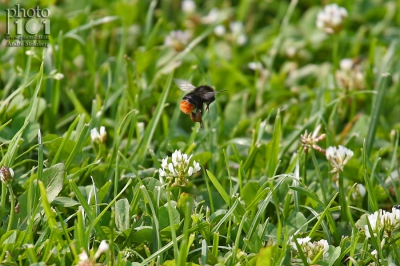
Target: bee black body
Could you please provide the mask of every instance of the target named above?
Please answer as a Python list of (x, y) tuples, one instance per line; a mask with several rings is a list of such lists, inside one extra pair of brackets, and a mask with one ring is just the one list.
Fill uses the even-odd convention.
[(182, 98), (180, 105), (180, 110), (186, 114), (189, 114), (192, 121), (195, 122), (199, 122), (202, 128), (202, 120), (203, 108), (204, 102), (206, 105), (206, 110), (210, 111), (209, 110), (209, 106), (215, 99), (215, 94), (217, 93), (212, 87), (207, 85), (203, 85), (196, 87), (184, 80), (174, 79), (175, 82), (181, 90), (189, 92)]
[(209, 106), (215, 99), (215, 92), (213, 88), (209, 86), (205, 85), (196, 88), (191, 92), (190, 92), (183, 97), (182, 100), (186, 101), (193, 105), (197, 110), (201, 110), (202, 112), (204, 102), (207, 105), (206, 110), (208, 110)]

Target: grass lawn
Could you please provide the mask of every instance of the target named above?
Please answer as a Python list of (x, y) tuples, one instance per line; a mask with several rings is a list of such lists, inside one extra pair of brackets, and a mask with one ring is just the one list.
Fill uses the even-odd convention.
[[(348, 1), (286, 0), (221, 1), (175, 0), (62, 1), (50, 0), (21, 2), (10, 0), (0, 2), (0, 173), (1, 185), (0, 208), (0, 265), (258, 265), (400, 265), (400, 190), (399, 173), (400, 85), (400, 0), (352, 0)], [(207, 85), (188, 95), (177, 86), (190, 88)], [(209, 93), (197, 93), (205, 88)]]

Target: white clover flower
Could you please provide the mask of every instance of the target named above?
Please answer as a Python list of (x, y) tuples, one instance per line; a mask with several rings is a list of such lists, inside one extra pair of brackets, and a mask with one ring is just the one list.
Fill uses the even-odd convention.
[(29, 57), (35, 58), (36, 59), (41, 60), (38, 56), (34, 50), (29, 50), (24, 53)]
[(305, 133), (302, 135), (300, 135), (300, 140), (303, 146), (304, 151), (308, 151), (308, 149), (312, 148), (318, 151), (322, 152), (322, 148), (316, 144), (320, 141), (324, 139), (325, 139), (326, 135), (324, 134), (322, 134), (318, 136), (321, 125), (318, 125), (312, 133), (308, 133), (306, 129)]
[(162, 159), (161, 167), (159, 171), (160, 180), (163, 184), (165, 180), (165, 182), (173, 186), (184, 186), (188, 182), (187, 178), (191, 176), (195, 173), (201, 170), (200, 164), (194, 161), (190, 165), (190, 160), (193, 155), (189, 156), (180, 151), (176, 150), (171, 156), (170, 161), (168, 156)]
[[(329, 246), (328, 242), (324, 239), (322, 239), (318, 241), (311, 242), (311, 238), (309, 237), (305, 237), (307, 238), (297, 238), (296, 240), (303, 252), (306, 257), (308, 262), (311, 263), (322, 250), (323, 257), (322, 255), (321, 261), (327, 259), (328, 254)], [(291, 244), (294, 249), (294, 250), (298, 251), (297, 246), (293, 241)]]
[(329, 245), (327, 241), (328, 240), (322, 239), (320, 240), (316, 242), (315, 243), (314, 241), (317, 252), (315, 253), (318, 254), (320, 250), (323, 250), (323, 258), (326, 259), (328, 255)]
[(194, 170), (193, 167), (190, 166), (188, 170), (188, 176), (192, 176)]
[(394, 230), (398, 230), (400, 227), (400, 215), (398, 205), (396, 205), (392, 208), (392, 212), (388, 212), (384, 210), (380, 209), (372, 214), (368, 215), (367, 218), (371, 226), (372, 231), (369, 230), (368, 225), (365, 225), (364, 228), (365, 234), (367, 238), (371, 238), (371, 233), (375, 234), (383, 229), (384, 237), (389, 237)]
[(225, 26), (221, 25), (219, 25), (215, 27), (214, 30), (215, 35), (220, 36), (221, 36), (225, 35), (226, 31), (226, 30)]
[(331, 34), (338, 32), (341, 30), (343, 22), (347, 18), (348, 14), (346, 9), (342, 7), (340, 7), (336, 4), (329, 4), (331, 5), (326, 5), (324, 9), (317, 14), (316, 26), (320, 29), (325, 31), (326, 33)]
[(244, 31), (244, 27), (242, 22), (240, 21), (234, 21), (229, 24), (229, 26), (231, 31), (234, 39), (238, 45), (242, 46), (243, 45), (247, 42), (247, 37)]
[(13, 169), (5, 166), (2, 166), (0, 169), (0, 178), (1, 182), (5, 183), (6, 184), (10, 184), (12, 181), (14, 176), (14, 172)]
[(191, 176), (192, 174), (197, 172), (201, 170), (201, 168), (199, 164), (200, 163), (198, 163), (195, 161), (193, 161), (193, 167), (191, 166), (189, 167), (188, 172), (188, 176)]
[(109, 248), (109, 246), (105, 240), (102, 240), (99, 247), (98, 251), (100, 251), (102, 253), (106, 252)]
[(339, 145), (339, 147), (337, 148), (332, 146), (327, 148), (326, 151), (326, 157), (327, 159), (331, 164), (333, 168), (334, 169), (330, 172), (332, 173), (336, 173), (343, 170), (344, 165), (351, 159), (354, 154), (351, 150), (346, 148), (346, 147)]
[[(240, 46), (246, 44), (248, 39), (244, 28), (243, 22), (239, 21), (231, 21), (229, 25), (230, 33), (226, 35), (226, 40), (227, 38), (230, 42), (234, 42)], [(216, 36), (222, 37), (226, 34), (226, 30), (225, 26), (221, 25), (219, 25), (215, 27), (214, 32)]]
[(352, 59), (346, 58), (345, 58), (340, 61), (340, 69), (344, 71), (350, 71), (352, 69), (353, 65), (354, 64)]
[(380, 218), (381, 218), (381, 223), (383, 227), (387, 230), (391, 230), (395, 224), (395, 217), (392, 213), (383, 211), (383, 213)]
[[(309, 241), (310, 243), (311, 238), (308, 236), (304, 238), (298, 238), (296, 239), (297, 243), (301, 246), (308, 245)], [(298, 251), (297, 246), (295, 242), (291, 242), (292, 247), (297, 251), (297, 249)]]
[(352, 197), (353, 199), (362, 198), (365, 196), (366, 192), (366, 191), (365, 187), (361, 184), (356, 184), (354, 191), (352, 193)]
[(171, 163), (168, 164), (168, 169), (170, 173), (170, 175), (175, 176), (173, 177), (177, 176), (177, 174), (175, 170), (174, 165)]
[(165, 177), (166, 176), (166, 172), (162, 169), (159, 169), (159, 173), (160, 177)]
[(214, 8), (209, 12), (210, 13), (206, 16), (201, 18), (201, 22), (204, 24), (212, 24), (217, 22), (220, 16), (220, 13), (218, 9)]
[(188, 158), (188, 155), (187, 154), (183, 154), (182, 157), (185, 163), (189, 163), (190, 159), (191, 159), (192, 155)]
[(257, 61), (258, 62), (249, 62), (247, 65), (248, 68), (252, 70), (257, 72), (259, 76), (257, 80), (256, 81), (256, 86), (259, 87), (263, 87), (265, 84), (267, 77), (270, 76), (270, 71), (269, 73), (268, 69), (264, 68), (261, 62)]
[(89, 257), (85, 250), (84, 250), (77, 256), (79, 257), (79, 261), (81, 262), (85, 262), (89, 261)]
[(179, 162), (180, 162), (182, 158), (182, 155), (183, 154), (179, 154), (179, 155), (181, 158), (179, 158), (181, 159), (177, 158), (178, 156), (178, 153), (174, 152), (171, 156), (171, 161), (172, 159), (173, 166), (177, 166), (178, 162), (178, 159), (179, 159)]
[(197, 172), (201, 170), (200, 164), (195, 161), (193, 161), (194, 171), (195, 172)]
[(92, 141), (98, 144), (103, 143), (105, 142), (107, 135), (106, 130), (104, 126), (101, 126), (100, 128), (100, 132), (96, 129), (98, 128), (93, 128), (90, 133), (91, 133), (91, 137)]
[(171, 31), (169, 35), (166, 38), (164, 42), (165, 45), (171, 46), (175, 43), (173, 42), (179, 42), (183, 44), (187, 44), (189, 41), (191, 37), (191, 33), (187, 31), (178, 30), (174, 31)]
[(366, 193), (366, 191), (365, 187), (361, 184), (357, 184), (356, 189), (359, 193), (361, 196), (362, 197), (364, 197)]
[(84, 250), (78, 255), (79, 259), (78, 266), (88, 266), (97, 265), (96, 262), (97, 259), (105, 252), (109, 249), (109, 246), (105, 240), (102, 240), (100, 244), (98, 249), (94, 255), (93, 257), (89, 257), (85, 250)]
[(169, 46), (173, 48), (177, 51), (182, 51), (186, 46), (189, 42), (191, 38), (191, 34), (189, 31), (175, 30), (177, 31), (172, 31), (166, 36), (164, 41), (164, 45)]
[(164, 169), (168, 167), (168, 157), (162, 159), (162, 164), (161, 162), (162, 169)]
[(286, 54), (289, 58), (293, 58), (296, 54), (298, 51), (298, 49), (296, 47), (292, 46), (288, 47), (286, 50)]
[(395, 219), (400, 220), (400, 205), (394, 205), (392, 208), (392, 212), (394, 216)]
[(64, 77), (65, 76), (61, 73), (57, 73), (54, 75), (54, 79), (59, 80), (63, 79)]
[(94, 256), (95, 260), (100, 257), (101, 254), (105, 252), (109, 249), (109, 246), (105, 240), (102, 240), (99, 247)]
[(378, 253), (376, 249), (372, 251), (371, 254), (372, 255), (376, 258), (378, 258)]
[(243, 33), (239, 35), (236, 39), (237, 44), (241, 46), (245, 44), (246, 44), (247, 40), (247, 36)]
[(249, 62), (247, 66), (250, 69), (254, 71), (258, 70), (262, 70), (263, 68), (262, 64), (259, 62)]
[(93, 128), (92, 130), (91, 128), (91, 138), (93, 142), (95, 142), (99, 140), (100, 136), (99, 132), (98, 132), (97, 128)]
[(194, 12), (196, 8), (196, 3), (192, 0), (183, 0), (181, 4), (181, 8), (184, 13), (189, 13), (189, 14)]
[(240, 21), (234, 21), (229, 24), (231, 30), (233, 34), (241, 34), (239, 33), (243, 32), (244, 27), (242, 22)]
[[(368, 219), (368, 221), (371, 227), (372, 232), (375, 235), (376, 228), (379, 226), (378, 221), (378, 219), (379, 211), (377, 211), (367, 217)], [(365, 233), (367, 238), (370, 238), (371, 236), (368, 225), (365, 225), (364, 230), (365, 228)], [(382, 211), (381, 209), (380, 211)]]
[(340, 69), (336, 70), (335, 76), (338, 81), (338, 83), (344, 88), (355, 89), (364, 89), (365, 85), (363, 70), (359, 60), (355, 60), (347, 58), (345, 58), (340, 61)]

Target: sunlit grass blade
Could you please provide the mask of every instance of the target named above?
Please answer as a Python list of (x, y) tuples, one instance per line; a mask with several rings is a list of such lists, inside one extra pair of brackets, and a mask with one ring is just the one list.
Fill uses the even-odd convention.
[(69, 182), (70, 187), (73, 191), (78, 199), (91, 223), (87, 231), (90, 231), (91, 228), (95, 228), (97, 232), (102, 239), (107, 239), (106, 235), (98, 223), (94, 223), (94, 222), (96, 218), (93, 214), (93, 210), (76, 185), (71, 179)]
[(240, 201), (236, 200), (229, 210), (221, 219), (218, 223), (218, 224), (214, 226), (211, 232), (212, 233), (217, 233), (219, 229), (231, 216), (234, 212)]
[(366, 152), (369, 156), (372, 150), (375, 138), (375, 134), (377, 129), (381, 112), (389, 82), (391, 79), (391, 75), (389, 74), (381, 74), (383, 75), (379, 78), (377, 87), (378, 93), (374, 98), (374, 100), (372, 106), (371, 116), (371, 120), (369, 124), (366, 142)]
[[(173, 241), (170, 242), (158, 250), (154, 253), (150, 255), (150, 256), (140, 263), (140, 265), (148, 265), (148, 261), (149, 262), (158, 256), (166, 251), (174, 245)], [(189, 233), (191, 233), (195, 232), (208, 225), (205, 221), (204, 223), (199, 224), (189, 229)], [(181, 235), (176, 237), (176, 242), (178, 242), (182, 240), (183, 236), (184, 235)]]
[(226, 204), (230, 205), (231, 203), (231, 199), (230, 197), (222, 186), (213, 174), (207, 170), (207, 174), (214, 186), (218, 191), (221, 196), (225, 202)]
[(82, 25), (67, 32), (66, 32), (65, 36), (67, 37), (92, 28), (94, 27), (102, 24), (111, 22), (116, 20), (119, 19), (117, 16), (107, 16), (96, 20), (92, 21), (89, 23)]
[(157, 209), (153, 202), (148, 192), (144, 186), (141, 186), (140, 188), (143, 194), (143, 198), (145, 199), (147, 204), (149, 204), (150, 209), (153, 220), (154, 226), (154, 231), (153, 235), (155, 236), (156, 241), (153, 246), (153, 252), (160, 249), (161, 247), (161, 241), (159, 231), (159, 224), (157, 212), (158, 208)]
[(372, 171), (371, 176), (368, 176), (367, 163), (368, 159), (366, 149), (366, 142), (364, 142), (364, 149), (362, 150), (363, 168), (364, 181), (366, 185), (366, 190), (368, 194), (368, 199), (369, 211), (373, 212), (378, 210), (378, 201), (376, 197), (374, 186), (374, 183), (372, 178), (374, 175)]
[(56, 155), (55, 155), (51, 165), (53, 165), (59, 162), (59, 159), (61, 155), (64, 150), (64, 148), (72, 133), (74, 129), (80, 118), (80, 116), (78, 115), (70, 126), (67, 132), (66, 133), (64, 138), (60, 146), (57, 151)]
[(338, 194), (337, 192), (332, 198), (328, 204), (325, 208), (324, 210), (318, 218), (318, 220), (316, 224), (314, 225), (309, 234), (311, 236), (313, 236), (316, 231), (319, 227), (323, 220), (327, 214), (328, 212), (332, 212), (332, 210), (330, 208), (331, 206), (334, 202)]
[[(39, 72), (32, 81), (36, 79), (36, 87), (32, 96), (30, 102), (29, 106), (27, 110), (27, 114), (24, 120), (25, 122), (12, 139), (9, 144), (8, 151), (1, 160), (0, 164), (5, 165), (9, 167), (11, 166), (18, 150), (18, 143), (26, 127), (27, 127), (32, 115), (37, 107), (38, 96), (41, 86), (43, 78), (43, 65), (42, 63)], [(0, 110), (5, 107), (0, 105)], [(25, 87), (21, 86), (21, 90)]]
[(44, 210), (47, 220), (47, 222), (53, 234), (54, 232), (56, 236), (61, 243), (63, 239), (61, 237), (55, 217), (55, 213), (52, 210), (49, 202), (47, 197), (47, 193), (43, 183), (40, 181), (37, 183), (39, 184), (40, 192), (42, 198), (42, 202)]
[(72, 162), (76, 155), (77, 154), (81, 151), (85, 141), (88, 135), (89, 130), (89, 126), (87, 125), (82, 128), (83, 129), (79, 132), (79, 136), (75, 145), (65, 164), (67, 170), (70, 166), (71, 166)]
[(237, 254), (238, 249), (239, 245), (240, 240), (241, 242), (242, 230), (244, 225), (247, 217), (248, 212), (244, 212), (246, 213), (242, 216), (242, 220), (240, 222), (237, 233), (236, 237), (232, 251), (232, 258), (230, 262), (230, 265), (236, 265), (236, 259), (239, 254)]

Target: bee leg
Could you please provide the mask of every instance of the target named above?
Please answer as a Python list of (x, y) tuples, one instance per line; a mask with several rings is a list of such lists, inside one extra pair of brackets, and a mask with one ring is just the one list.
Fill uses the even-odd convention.
[(197, 118), (197, 122), (201, 123), (200, 124), (200, 128), (203, 128), (203, 120), (201, 116)]
[(197, 114), (197, 120), (200, 124), (200, 128), (203, 128), (202, 113), (203, 115), (203, 106), (201, 109), (197, 111), (196, 116)]
[(200, 124), (200, 128), (204, 127), (203, 126), (202, 115), (202, 110), (198, 109), (195, 114), (193, 111), (190, 115), (191, 120), (194, 122), (199, 122)]
[(190, 113), (190, 117), (193, 122), (197, 122), (196, 115), (196, 113), (192, 112)]
[(196, 115), (196, 121), (200, 123), (200, 128), (204, 127), (203, 126), (202, 116), (203, 110), (197, 110)]
[(209, 105), (211, 104), (207, 103), (206, 108), (205, 110), (209, 112)]

